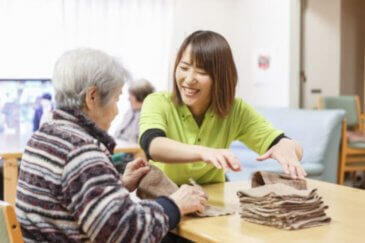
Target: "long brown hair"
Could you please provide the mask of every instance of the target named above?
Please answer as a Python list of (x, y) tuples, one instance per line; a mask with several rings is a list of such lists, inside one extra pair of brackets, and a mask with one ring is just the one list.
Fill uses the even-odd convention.
[(193, 63), (199, 68), (204, 69), (209, 75), (213, 81), (211, 97), (211, 103), (213, 110), (218, 116), (223, 117), (229, 113), (233, 105), (237, 80), (237, 72), (233, 57), (229, 44), (223, 36), (213, 31), (196, 31), (189, 35), (183, 42), (179, 49), (175, 62), (173, 76), (174, 83), (173, 88), (173, 99), (176, 104), (180, 105), (183, 103), (180, 92), (179, 92), (176, 80), (176, 70), (186, 48), (190, 45), (191, 47), (191, 54)]

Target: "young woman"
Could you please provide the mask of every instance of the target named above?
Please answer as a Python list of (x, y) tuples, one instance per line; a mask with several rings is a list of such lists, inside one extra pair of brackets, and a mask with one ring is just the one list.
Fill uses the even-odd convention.
[(232, 141), (239, 140), (261, 155), (258, 160), (273, 158), (281, 164), (285, 172), (289, 174), (294, 178), (303, 178), (306, 174), (299, 162), (302, 156), (302, 148), (297, 142), (284, 136), (283, 132), (276, 129), (251, 107), (240, 98), (235, 98), (235, 92), (237, 81), (237, 73), (231, 50), (227, 41), (220, 34), (210, 31), (196, 31), (185, 39), (178, 52), (174, 68), (174, 82), (172, 94), (164, 92), (154, 93), (146, 98), (142, 108), (140, 122), (140, 144), (145, 151), (149, 159), (179, 185), (187, 182), (190, 177), (202, 184), (224, 181), (224, 169), (240, 170), (240, 165), (237, 159), (228, 149)]

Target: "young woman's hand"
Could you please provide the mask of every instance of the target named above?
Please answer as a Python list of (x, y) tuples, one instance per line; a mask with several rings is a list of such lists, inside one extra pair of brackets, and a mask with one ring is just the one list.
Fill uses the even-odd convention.
[(175, 202), (178, 207), (180, 211), (181, 216), (191, 213), (198, 212), (202, 212), (205, 210), (205, 206), (207, 201), (207, 197), (203, 190), (200, 188), (196, 186), (182, 185), (176, 192), (170, 195), (170, 198)]
[(212, 164), (219, 169), (230, 169), (234, 171), (239, 171), (241, 170), (239, 161), (236, 157), (230, 150), (226, 149), (217, 149), (205, 147), (199, 147), (199, 152), (201, 160)]
[(124, 187), (131, 192), (135, 190), (143, 176), (148, 172), (150, 168), (148, 162), (141, 158), (138, 158), (128, 163), (127, 164), (126, 168), (122, 177), (122, 179)]
[(284, 172), (288, 174), (294, 179), (298, 178), (303, 179), (308, 174), (304, 170), (299, 161), (302, 159), (303, 152), (302, 148), (300, 144), (294, 140), (283, 138), (275, 145), (264, 154), (256, 159), (259, 161), (262, 161), (271, 158), (276, 160), (280, 163), (283, 168)]

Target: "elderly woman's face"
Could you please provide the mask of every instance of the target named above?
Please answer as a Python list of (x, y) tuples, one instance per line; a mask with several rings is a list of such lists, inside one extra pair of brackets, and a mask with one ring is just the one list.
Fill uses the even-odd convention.
[(119, 96), (120, 96), (122, 92), (122, 87), (117, 90), (116, 89), (114, 93), (107, 104), (103, 105), (101, 105), (101, 99), (100, 95), (97, 91), (92, 95), (88, 98), (88, 94), (86, 98), (90, 101), (87, 101), (87, 108), (85, 111), (88, 116), (95, 122), (98, 127), (105, 131), (107, 131), (109, 128), (112, 122), (118, 113), (118, 108), (117, 104), (119, 100)]

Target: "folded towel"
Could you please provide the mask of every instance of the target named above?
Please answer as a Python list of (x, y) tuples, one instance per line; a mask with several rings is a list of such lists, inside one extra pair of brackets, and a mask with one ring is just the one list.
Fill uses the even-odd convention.
[(178, 186), (168, 177), (157, 167), (153, 165), (150, 165), (150, 169), (148, 173), (142, 178), (137, 189), (137, 196), (143, 199), (153, 199), (158, 197), (159, 196), (168, 196), (172, 194), (178, 190)]
[(306, 182), (304, 179), (292, 179), (289, 175), (276, 173), (260, 171), (256, 171), (253, 175), (251, 179), (251, 186), (252, 188), (269, 184), (281, 183), (295, 188), (299, 190), (303, 190), (307, 189)]
[[(143, 199), (153, 199), (159, 196), (168, 196), (172, 194), (178, 190), (178, 186), (170, 179), (157, 167), (153, 165), (150, 165), (150, 170), (141, 180), (139, 185), (137, 189), (137, 196)], [(193, 214), (199, 217), (211, 217), (227, 215), (235, 213), (234, 211), (213, 206), (207, 205), (204, 212), (198, 213)], [(197, 186), (203, 190), (195, 181), (191, 179), (190, 182), (193, 186)]]
[(306, 180), (296, 179), (292, 179), (286, 175), (268, 172), (257, 172), (253, 174), (251, 182), (252, 188), (237, 191), (237, 195), (240, 203), (240, 214), (242, 218), (250, 222), (277, 227), (278, 228), (293, 230), (321, 225), (329, 223), (331, 219), (325, 214), (325, 210), (329, 208), (323, 203), (322, 198), (317, 195), (317, 189), (307, 190)]

